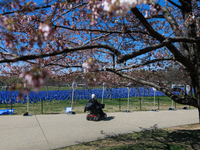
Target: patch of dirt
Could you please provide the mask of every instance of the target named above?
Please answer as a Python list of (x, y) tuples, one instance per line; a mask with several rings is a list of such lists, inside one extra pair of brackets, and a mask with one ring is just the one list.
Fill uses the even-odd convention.
[(171, 127), (167, 129), (172, 130), (174, 130), (172, 129), (179, 130), (195, 130), (200, 129), (200, 124), (193, 124), (189, 125), (185, 125), (183, 126)]

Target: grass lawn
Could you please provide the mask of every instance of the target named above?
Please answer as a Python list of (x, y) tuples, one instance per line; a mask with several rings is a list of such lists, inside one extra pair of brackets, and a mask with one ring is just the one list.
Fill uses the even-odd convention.
[(56, 149), (59, 150), (98, 150), (151, 150), (183, 150), (189, 150), (193, 149), (198, 150), (200, 149), (200, 124), (193, 124), (191, 125), (187, 125), (181, 126), (162, 129), (155, 129), (153, 126), (150, 130), (143, 131), (136, 133), (124, 135), (115, 136), (111, 138), (107, 138), (102, 140), (95, 141), (81, 144), (60, 149)]
[[(52, 86), (48, 86), (48, 90), (50, 91), (51, 90), (72, 90), (72, 86), (62, 86), (58, 87)], [(84, 87), (77, 87), (77, 90), (90, 89), (88, 86), (88, 88)], [(45, 87), (41, 87), (40, 90), (41, 91), (47, 91), (47, 87), (43, 86)], [(92, 87), (92, 89), (102, 89), (102, 87)]]
[[(127, 105), (127, 98), (117, 99), (111, 99), (113, 100), (108, 99), (104, 99), (105, 108), (104, 109), (105, 112), (121, 112), (127, 110), (127, 108), (131, 111), (148, 111), (154, 109), (154, 97), (147, 97), (141, 98), (141, 100), (140, 101), (138, 97), (131, 97), (129, 100), (129, 108)], [(71, 107), (71, 101), (53, 100), (50, 103), (48, 100), (46, 101), (34, 103), (29, 103), (29, 113), (32, 114), (38, 114), (45, 113), (43, 114), (58, 113), (65, 113), (65, 108), (67, 107)], [(167, 110), (172, 107), (172, 100), (170, 99), (166, 96), (158, 96), (160, 97), (156, 97), (155, 109), (158, 110)], [(73, 104), (73, 110), (77, 113), (83, 113), (85, 105), (88, 103), (88, 100), (75, 100)], [(12, 109), (14, 109), (14, 113), (15, 115), (19, 115), (24, 114), (27, 110), (27, 103), (23, 104), (21, 103), (19, 104), (15, 103), (17, 104), (12, 104)], [(11, 109), (11, 104), (0, 104), (0, 109)], [(176, 109), (181, 109), (186, 106), (182, 105), (173, 103), (173, 108)], [(103, 101), (100, 99), (98, 99), (99, 102)], [(195, 107), (191, 107), (189, 108), (193, 108)]]

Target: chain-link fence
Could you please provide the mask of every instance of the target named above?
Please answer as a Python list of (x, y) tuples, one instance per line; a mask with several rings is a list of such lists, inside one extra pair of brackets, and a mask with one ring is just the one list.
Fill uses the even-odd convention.
[[(97, 100), (105, 104), (104, 112), (114, 112), (133, 111), (137, 111), (160, 110), (169, 110), (170, 108), (177, 109), (183, 109), (184, 107), (191, 108), (195, 108), (187, 106), (178, 104), (174, 102), (169, 98), (162, 93), (158, 91), (155, 92), (155, 100), (154, 97), (154, 92), (151, 88), (147, 89), (141, 88), (131, 88), (129, 94), (127, 88), (118, 88), (114, 89), (108, 89), (104, 91), (104, 94), (102, 89), (91, 89), (75, 90), (74, 94), (73, 109), (76, 113), (83, 113), (85, 106), (90, 98), (90, 96), (93, 92), (96, 96)], [(26, 112), (29, 112), (29, 114), (34, 114), (65, 113), (65, 107), (71, 107), (72, 90), (53, 90), (51, 91), (41, 91), (38, 93), (30, 92), (29, 95), (24, 97), (24, 100), (17, 100), (18, 91), (0, 91), (0, 110), (9, 109), (14, 109), (14, 114), (22, 115)], [(29, 103), (27, 105), (27, 99)], [(103, 95), (103, 100), (102, 98)]]

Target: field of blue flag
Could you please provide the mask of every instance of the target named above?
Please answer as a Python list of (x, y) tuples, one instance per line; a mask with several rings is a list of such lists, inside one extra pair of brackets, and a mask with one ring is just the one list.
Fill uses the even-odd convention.
[[(47, 101), (51, 102), (53, 100), (62, 101), (66, 101), (71, 100), (72, 94), (72, 90), (59, 90), (61, 91), (56, 90), (54, 91), (41, 91), (37, 93), (31, 91), (29, 94), (29, 102), (31, 103), (35, 103), (43, 101)], [(14, 103), (12, 104), (19, 103), (26, 103), (27, 101), (27, 96), (24, 96), (24, 100), (17, 100), (18, 92), (19, 91), (0, 91), (0, 104), (7, 104)], [(74, 93), (74, 100), (85, 100), (90, 99), (90, 96), (91, 94), (95, 94), (97, 99), (102, 99), (102, 95), (103, 89), (85, 89), (83, 90), (75, 90)], [(126, 88), (113, 88), (111, 89), (106, 89), (104, 92), (104, 99), (111, 98), (127, 98), (128, 96), (128, 89)], [(147, 89), (147, 88), (140, 87), (138, 88), (131, 88), (130, 91), (129, 95), (130, 97), (141, 96), (154, 96), (154, 92), (152, 88)], [(155, 93), (156, 96), (164, 96), (163, 92), (157, 91)], [(178, 94), (178, 93), (179, 92), (175, 93)]]

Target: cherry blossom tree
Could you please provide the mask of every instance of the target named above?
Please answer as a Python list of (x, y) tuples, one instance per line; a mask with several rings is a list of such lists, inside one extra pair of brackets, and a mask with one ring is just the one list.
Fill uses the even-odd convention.
[[(105, 83), (120, 85), (125, 77), (126, 82), (135, 82), (155, 88), (164, 93), (174, 101), (181, 104), (195, 106), (199, 111), (199, 120), (200, 118), (200, 69), (199, 65), (200, 61), (199, 48), (199, 1), (193, 0), (181, 0), (177, 1), (167, 0), (158, 2), (150, 0), (64, 0), (47, 0), (38, 4), (33, 0), (29, 2), (22, 0), (15, 0), (11, 1), (2, 1), (0, 9), (0, 31), (1, 35), (0, 40), (0, 66), (1, 74), (7, 75), (11, 72), (19, 75), (28, 87), (33, 86), (36, 92), (40, 86), (44, 86), (44, 80), (47, 76), (54, 77), (66, 77), (71, 81), (77, 76), (81, 77), (91, 86), (94, 82)], [(194, 97), (188, 95), (185, 91), (178, 88), (173, 88), (165, 87), (155, 79), (155, 73), (161, 70), (165, 71), (172, 66), (177, 66), (179, 70), (187, 73), (194, 91)], [(174, 91), (179, 91), (182, 95), (173, 95)], [(146, 70), (141, 76), (140, 69)]]
[[(169, 97), (175, 101), (182, 104), (188, 104), (197, 107), (199, 111), (199, 120), (200, 118), (200, 108), (199, 104), (200, 100), (199, 94), (199, 73), (200, 69), (198, 66), (199, 60), (198, 56), (199, 46), (199, 2), (195, 1), (186, 0), (183, 1), (181, 0), (177, 2), (169, 0), (163, 5), (154, 2), (150, 2), (152, 7), (148, 10), (142, 9), (144, 8), (139, 9), (132, 4), (137, 5), (137, 3), (133, 1), (119, 1), (114, 1), (104, 2), (104, 8), (106, 12), (107, 10), (112, 18), (115, 15), (120, 15), (124, 16), (129, 9), (135, 17), (135, 20), (139, 20), (139, 25), (145, 28), (142, 30), (147, 32), (146, 36), (148, 39), (143, 36), (140, 42), (144, 40), (144, 44), (143, 47), (134, 49), (130, 52), (126, 54), (122, 54), (115, 53), (117, 57), (117, 62), (121, 63), (128, 60), (137, 59), (138, 56), (143, 56), (143, 57), (138, 64), (131, 64), (130, 66), (119, 69), (107, 69), (107, 70), (115, 73), (122, 77), (128, 78), (146, 85), (152, 86), (156, 88), (164, 93)], [(131, 76), (120, 71), (127, 69), (139, 68), (143, 66), (149, 66), (151, 64), (157, 64), (157, 68), (160, 67), (165, 67), (170, 64), (162, 64), (166, 61), (174, 66), (174, 63), (179, 65), (181, 71), (182, 70), (187, 71), (188, 75), (192, 82), (192, 86), (194, 89), (195, 97), (187, 95), (185, 91), (176, 88), (172, 89), (164, 87), (160, 83), (150, 82), (139, 77)], [(177, 90), (183, 95), (177, 96), (172, 93)], [(129, 29), (126, 25), (126, 31)], [(94, 15), (96, 14), (94, 11)]]

